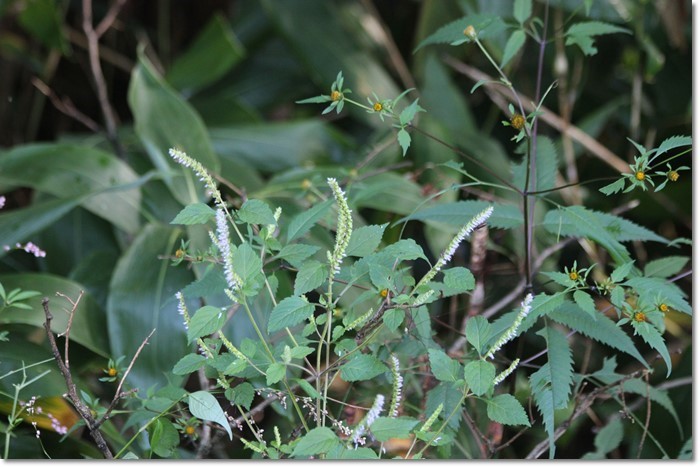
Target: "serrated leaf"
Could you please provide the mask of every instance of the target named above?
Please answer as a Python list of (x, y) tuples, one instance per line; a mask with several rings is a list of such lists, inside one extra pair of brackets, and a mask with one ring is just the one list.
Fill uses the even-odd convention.
[(668, 138), (663, 141), (658, 147), (655, 152), (654, 158), (672, 149), (679, 147), (688, 146), (692, 146), (692, 137), (686, 136), (677, 135)]
[(495, 367), (492, 363), (481, 360), (477, 360), (471, 362), (465, 366), (464, 373), (464, 377), (471, 390), (475, 395), (480, 396), (485, 394), (494, 386), (495, 372)]
[(267, 385), (271, 385), (280, 381), (285, 378), (286, 370), (286, 366), (281, 363), (274, 363), (268, 366), (266, 373), (266, 381)]
[(671, 370), (672, 369), (671, 360), (667, 347), (663, 338), (657, 329), (652, 325), (646, 322), (638, 323), (632, 320), (632, 324), (635, 330), (636, 334), (640, 335), (644, 340), (648, 344), (654, 349), (657, 350), (662, 357), (667, 367), (667, 377), (670, 376)]
[(467, 341), (475, 348), (480, 356), (492, 334), (491, 325), (483, 316), (474, 316), (467, 320), (465, 332)]
[(224, 412), (215, 397), (207, 391), (199, 391), (190, 394), (188, 400), (189, 410), (192, 415), (200, 420), (216, 422), (223, 427), (232, 441), (233, 437), (230, 426)]
[(300, 438), (298, 442), (295, 446), (292, 455), (295, 456), (310, 456), (328, 452), (341, 442), (340, 441), (336, 434), (329, 428), (325, 427), (318, 427), (311, 430)]
[(505, 29), (505, 24), (499, 16), (484, 14), (475, 14), (460, 18), (445, 25), (423, 40), (416, 48), (414, 52), (427, 45), (440, 43), (449, 44), (459, 41), (467, 42), (467, 39), (463, 31), (469, 24), (475, 28), (480, 39), (496, 36)]
[(576, 285), (575, 281), (571, 280), (568, 274), (556, 271), (552, 272), (548, 272), (540, 272), (540, 274), (544, 275), (558, 284), (568, 288)]
[(572, 353), (567, 340), (566, 336), (559, 331), (552, 327), (546, 326), (540, 331), (536, 333), (546, 339), (547, 345), (547, 353), (548, 363), (541, 368), (547, 368), (544, 372), (548, 384), (552, 391), (553, 405), (555, 409), (565, 408), (568, 404), (573, 377), (573, 362)]
[(232, 249), (232, 262), (234, 270), (243, 281), (245, 283), (252, 281), (257, 276), (261, 276), (262, 264), (259, 256), (254, 250), (248, 242), (240, 244), (237, 248)]
[(644, 269), (644, 275), (648, 277), (652, 277), (667, 278), (679, 273), (690, 259), (688, 257), (680, 256), (670, 256), (652, 261), (647, 264)]
[(187, 354), (177, 362), (172, 370), (174, 374), (179, 375), (186, 375), (191, 373), (195, 371), (204, 366), (206, 359), (204, 356), (197, 354)]
[(610, 295), (611, 302), (620, 309), (622, 309), (624, 305), (623, 304), (625, 300), (625, 293), (623, 287), (617, 285), (612, 291)]
[(635, 277), (628, 280), (622, 284), (633, 288), (639, 295), (640, 300), (651, 304), (655, 303), (659, 297), (670, 307), (687, 314), (692, 315), (692, 308), (684, 297), (688, 296), (675, 284), (665, 279), (654, 277)]
[(315, 245), (299, 244), (290, 244), (284, 246), (277, 255), (277, 257), (283, 259), (293, 266), (299, 269), (305, 260), (317, 252), (321, 248)]
[(448, 382), (454, 382), (459, 380), (462, 378), (463, 372), (461, 364), (449, 357), (446, 353), (441, 350), (435, 349), (429, 349), (429, 358), (431, 371), (437, 380)]
[(216, 211), (204, 203), (196, 203), (185, 206), (170, 223), (171, 224), (190, 225), (205, 224), (209, 221), (215, 218)]
[(398, 143), (401, 147), (403, 152), (403, 156), (405, 156), (410, 146), (411, 142), (411, 135), (403, 128), (398, 131), (397, 136)]
[(306, 356), (314, 352), (314, 349), (311, 348), (307, 346), (298, 346), (291, 349), (291, 357), (294, 359), (302, 359)]
[(620, 178), (614, 182), (603, 187), (599, 189), (600, 192), (608, 196), (621, 191), (625, 188), (625, 178)]
[(187, 333), (188, 341), (192, 341), (200, 337), (207, 336), (221, 329), (226, 321), (226, 314), (219, 308), (211, 306), (204, 306), (197, 310), (190, 320), (189, 326)]
[(363, 257), (373, 253), (380, 244), (384, 231), (388, 225), (388, 224), (364, 226), (353, 230), (346, 252), (347, 256)]
[(376, 460), (380, 458), (377, 455), (371, 448), (363, 447), (347, 447), (341, 444), (338, 444), (326, 454), (326, 460)]
[(442, 404), (443, 408), (439, 415), (444, 421), (454, 410), (454, 414), (448, 419), (448, 426), (455, 430), (459, 425), (461, 421), (460, 411), (455, 409), (462, 401), (462, 388), (454, 383), (442, 382), (435, 387), (428, 391), (425, 412), (427, 414), (432, 414)]
[(399, 121), (402, 126), (404, 126), (408, 124), (412, 121), (415, 116), (415, 114), (423, 110), (418, 104), (419, 99), (415, 99), (412, 103), (402, 110), (399, 116)]
[(379, 417), (370, 426), (371, 432), (378, 441), (383, 442), (387, 441), (392, 438), (406, 439), (410, 437), (410, 432), (418, 423), (417, 419), (410, 417), (399, 417), (395, 418), (383, 417)]
[(520, 226), (522, 223), (522, 214), (516, 206), (482, 201), (471, 200), (446, 203), (441, 203), (421, 210), (403, 218), (397, 222), (404, 222), (410, 220), (418, 220), (443, 223), (453, 225), (462, 226), (479, 213), (489, 206), (495, 207), (493, 213), (486, 222), (491, 228), (501, 228), (508, 229)]
[(302, 236), (308, 232), (318, 220), (322, 218), (325, 213), (334, 202), (334, 199), (328, 199), (295, 216), (290, 223), (287, 232), (287, 242), (291, 242), (293, 240)]
[[(524, 319), (518, 330), (518, 335), (526, 331), (535, 324), (538, 318), (542, 316), (548, 315), (559, 307), (565, 301), (566, 293), (561, 292), (550, 295), (545, 293), (537, 294), (533, 299), (531, 303), (531, 309), (529, 313)], [(515, 314), (508, 321), (501, 323), (501, 319), (505, 318), (505, 315), (494, 323), (494, 335), (496, 335), (496, 323), (499, 323), (499, 331), (505, 324), (507, 330), (515, 319), (515, 315), (520, 310), (516, 310)]]
[(399, 261), (413, 260), (421, 258), (427, 261), (427, 259), (421, 246), (416, 243), (414, 239), (403, 239), (390, 245), (383, 249), (382, 252), (394, 258)]
[(249, 382), (244, 382), (226, 390), (226, 398), (234, 404), (240, 405), (247, 410), (250, 410), (251, 405), (255, 395), (255, 389)]
[(593, 320), (597, 320), (597, 310), (594, 301), (590, 295), (586, 293), (581, 290), (576, 290), (573, 294), (574, 300), (579, 307), (586, 312), (591, 316)]
[(286, 327), (290, 327), (300, 323), (309, 318), (314, 313), (314, 306), (310, 303), (300, 297), (292, 296), (284, 299), (275, 306), (271, 312), (268, 324), (268, 332), (272, 333), (280, 330)]
[(309, 260), (304, 263), (297, 273), (294, 285), (294, 295), (300, 295), (313, 290), (320, 286), (328, 277), (327, 266), (315, 260)]
[(513, 16), (521, 25), (531, 16), (532, 12), (532, 0), (515, 0), (513, 8)]
[(521, 425), (530, 426), (530, 422), (524, 409), (515, 397), (509, 394), (502, 394), (486, 400), (487, 406), (487, 416), (492, 421), (506, 425)]
[(549, 318), (599, 342), (631, 355), (648, 368), (646, 361), (636, 348), (631, 338), (619, 327), (611, 320), (600, 313), (595, 321), (575, 304), (567, 301), (553, 311), (548, 314)]
[(512, 33), (507, 42), (504, 49), (503, 55), (500, 66), (502, 68), (506, 66), (509, 62), (520, 50), (524, 44), (526, 37), (525, 33), (521, 30), (517, 30)]
[(443, 281), (443, 288), (442, 290), (444, 297), (448, 297), (467, 292), (474, 289), (475, 285), (475, 279), (471, 271), (463, 267), (454, 267), (443, 271), (444, 276)]
[(388, 370), (385, 364), (372, 355), (362, 354), (351, 359), (341, 367), (340, 374), (341, 378), (347, 382), (361, 381), (370, 379)]
[(237, 212), (237, 216), (245, 223), (250, 224), (271, 225), (276, 224), (273, 213), (269, 206), (263, 201), (256, 199), (247, 199)]
[(584, 459), (589, 460), (598, 459), (604, 459), (606, 454), (617, 448), (622, 441), (624, 432), (623, 424), (620, 418), (612, 418), (612, 420), (596, 434), (594, 441), (596, 451), (592, 453), (588, 453), (581, 458)]
[(393, 331), (397, 329), (403, 322), (405, 317), (405, 311), (403, 310), (394, 308), (389, 310), (385, 312), (382, 318), (384, 324), (388, 330)]
[(616, 33), (622, 33), (631, 34), (631, 32), (627, 29), (610, 24), (597, 21), (588, 21), (574, 24), (570, 26), (566, 33), (566, 45), (578, 45), (585, 55), (591, 56), (597, 54), (597, 48), (593, 46), (593, 36)]
[(631, 271), (635, 261), (631, 261), (616, 268), (611, 274), (611, 280), (616, 283), (618, 283), (622, 281), (628, 276)]

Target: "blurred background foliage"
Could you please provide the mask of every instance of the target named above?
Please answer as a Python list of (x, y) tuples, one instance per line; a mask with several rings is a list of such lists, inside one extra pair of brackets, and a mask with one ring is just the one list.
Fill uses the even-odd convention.
[[(393, 223), (415, 211), (427, 198), (445, 189), (430, 205), (462, 199), (517, 200), (479, 187), (449, 190), (463, 175), (440, 164), (450, 161), (464, 163), (464, 169), (488, 181), (489, 175), (444, 146), (417, 133), (405, 159), (395, 141), (394, 129), (371, 114), (352, 110), (320, 116), (320, 106), (298, 106), (294, 101), (327, 92), (340, 69), (358, 101), (374, 92), (384, 100), (408, 88), (428, 113), (421, 114), (417, 126), (485, 162), (489, 168), (507, 178), (522, 156), (515, 153), (511, 130), (499, 123), (508, 117), (483, 88), (469, 94), (476, 79), (454, 69), (455, 59), (493, 76), (493, 71), (475, 47), (432, 46), (413, 51), (422, 40), (449, 21), (478, 12), (511, 17), (512, 2), (503, 0), (180, 0), (126, 1), (113, 24), (100, 39), (99, 57), (116, 132), (110, 136), (93, 77), (83, 23), (83, 2), (76, 0), (0, 0), (0, 191), (8, 200), (0, 215), (0, 244), (33, 241), (48, 253), (39, 259), (20, 251), (0, 251), (0, 280), (7, 291), (17, 287), (42, 293), (28, 301), (32, 309), (0, 309), (0, 321), (11, 342), (0, 342), (0, 374), (50, 357), (42, 328), (41, 295), (50, 296), (55, 310), (64, 306), (56, 290), (74, 298), (80, 289), (87, 291), (73, 326), (73, 363), (80, 388), (109, 401), (113, 387), (97, 381), (109, 357), (130, 356), (154, 326), (158, 330), (133, 371), (130, 383), (142, 389), (165, 384), (173, 364), (187, 352), (173, 294), (204, 275), (205, 267), (170, 266), (169, 260), (185, 237), (194, 249), (207, 247), (206, 230), (169, 224), (185, 204), (206, 198), (195, 177), (170, 162), (166, 150), (180, 146), (215, 173), (236, 207), (249, 196), (283, 208), (282, 224), (309, 206), (309, 192), (331, 175), (350, 182), (349, 199), (366, 224), (390, 223), (384, 240), (413, 237), (436, 255), (459, 227), (435, 222)], [(635, 33), (600, 36), (595, 57), (585, 57), (578, 48), (550, 42), (544, 60), (544, 84), (559, 82), (544, 104), (567, 123), (578, 126), (628, 164), (635, 153), (627, 137), (651, 148), (669, 136), (691, 133), (691, 4), (684, 0), (594, 1), (589, 18), (626, 26)], [(691, 237), (691, 177), (683, 172), (680, 180), (661, 193), (635, 192), (605, 198), (596, 190), (606, 182), (581, 186), (572, 198), (592, 209), (607, 212), (622, 208), (625, 217), (667, 238)], [(486, 305), (505, 295), (521, 277), (522, 232), (493, 229), (487, 263)], [(567, 182), (574, 163), (579, 181), (619, 175), (619, 171), (549, 126), (540, 123), (540, 133), (551, 138), (558, 155), (558, 185)], [(674, 379), (691, 376), (690, 318), (677, 313), (667, 319), (667, 339), (674, 354)], [(518, 90), (533, 99), (538, 53), (530, 41), (505, 69)], [(75, 414), (59, 397), (65, 390), (51, 362), (30, 369), (33, 375), (50, 368), (52, 373), (27, 391), (58, 404), (66, 422)], [(85, 436), (71, 436), (59, 444), (60, 436), (46, 429), (44, 443), (54, 458), (96, 454)], [(565, 436), (577, 442), (560, 445), (560, 457), (578, 457), (594, 448), (591, 420), (579, 420)], [(575, 261), (584, 266), (606, 258), (575, 243), (544, 264), (543, 269), (559, 270)], [(672, 453), (682, 445), (669, 412), (653, 407), (653, 432)], [(661, 244), (633, 242), (638, 267), (665, 255), (690, 255), (688, 244), (673, 250)], [(585, 18), (579, 0), (551, 0), (550, 24), (559, 29), (571, 18)], [(433, 325), (444, 342), (451, 342), (464, 309), (435, 311)], [(17, 430), (12, 457), (37, 457), (33, 430)], [(681, 384), (668, 390), (678, 414), (690, 414), (690, 385)], [(502, 454), (515, 459), (527, 453), (537, 439), (525, 435)], [(499, 60), (508, 36), (506, 31), (485, 41), (491, 53)], [(252, 333), (250, 327), (232, 320), (228, 329), (235, 343)], [(109, 1), (92, 1), (95, 26), (111, 8)], [(318, 245), (332, 245), (329, 233), (316, 226), (312, 233)], [(577, 362), (588, 354), (598, 369), (604, 355), (591, 354), (581, 342)], [(11, 394), (16, 375), (0, 380), (2, 394)], [(642, 457), (658, 457), (655, 446), (646, 442)], [(536, 247), (546, 247), (553, 238), (542, 232)], [(676, 283), (690, 295), (690, 275)], [(56, 311), (55, 329), (64, 329), (66, 320)], [(122, 435), (112, 426), (109, 438), (117, 444)], [(691, 419), (680, 419), (686, 434), (691, 433)], [(269, 308), (262, 300), (254, 304), (257, 314)], [(536, 1), (534, 14), (542, 16), (544, 2)], [(225, 303), (225, 297), (212, 295), (209, 303)], [(239, 445), (225, 455), (243, 456)], [(0, 409), (7, 410), (8, 397), (2, 396)], [(292, 287), (282, 273), (280, 287)]]

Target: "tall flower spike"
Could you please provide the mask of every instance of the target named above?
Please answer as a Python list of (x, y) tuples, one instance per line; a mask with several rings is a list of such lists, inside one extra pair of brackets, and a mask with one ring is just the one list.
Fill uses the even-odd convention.
[(414, 289), (414, 290), (433, 279), (438, 272), (449, 262), (462, 241), (471, 234), (475, 228), (481, 225), (490, 217), (493, 212), (493, 207), (489, 206), (478, 214), (462, 227), (458, 233), (449, 244), (438, 260), (428, 273), (421, 279)]
[(185, 329), (189, 329), (189, 323), (190, 319), (184, 299), (182, 292), (178, 291), (175, 295), (178, 301), (178, 312), (183, 318), (183, 324)]
[(349, 243), (352, 232), (353, 224), (351, 212), (348, 206), (346, 196), (338, 184), (335, 178), (328, 178), (326, 183), (330, 186), (338, 206), (338, 214), (337, 223), (336, 240), (333, 253), (328, 252), (327, 255), (330, 266), (330, 274), (333, 276), (340, 271), (340, 264), (345, 256), (345, 252)]
[(375, 401), (365, 417), (356, 428), (353, 434), (352, 440), (356, 448), (358, 444), (364, 444), (364, 440), (363, 436), (366, 431), (379, 416), (383, 409), (385, 398), (382, 394), (377, 394)]
[(391, 354), (391, 364), (392, 362), (391, 370), (393, 378), (392, 393), (392, 398), (389, 410), (389, 417), (394, 418), (398, 416), (398, 409), (401, 402), (402, 394), (403, 378), (400, 373), (400, 363), (395, 354)]
[(498, 385), (515, 370), (521, 359), (517, 358), (516, 358), (507, 369), (502, 372), (498, 375), (495, 377), (493, 385), (494, 387)]
[(189, 156), (183, 151), (172, 148), (169, 151), (169, 155), (179, 164), (194, 171), (202, 182), (204, 182), (207, 188), (211, 193), (215, 200), (217, 206), (223, 208), (225, 204), (215, 182), (205, 167), (197, 160)]
[(224, 271), (227, 284), (231, 290), (235, 291), (239, 284), (238, 278), (233, 269), (231, 249), (230, 239), (228, 226), (228, 222), (224, 209), (218, 208), (216, 214), (217, 236), (217, 245), (222, 257), (224, 264)]
[(502, 348), (509, 341), (516, 337), (518, 328), (524, 319), (529, 313), (531, 309), (531, 305), (533, 298), (532, 294), (528, 294), (521, 304), (521, 309), (513, 323), (507, 331), (503, 333), (496, 343), (492, 346), (486, 355), (486, 358), (494, 358), (496, 352)]

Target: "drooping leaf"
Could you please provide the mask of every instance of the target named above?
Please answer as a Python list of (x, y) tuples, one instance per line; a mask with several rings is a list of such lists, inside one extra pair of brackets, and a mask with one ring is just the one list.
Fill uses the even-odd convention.
[(272, 310), (268, 324), (268, 332), (272, 333), (280, 330), (286, 327), (290, 327), (300, 323), (308, 318), (313, 314), (314, 306), (310, 303), (300, 297), (293, 296), (286, 298), (279, 302), (277, 306)]
[(466, 42), (468, 40), (464, 34), (465, 28), (469, 25), (473, 26), (477, 32), (479, 38), (482, 39), (495, 36), (505, 29), (505, 24), (499, 16), (484, 14), (475, 14), (460, 18), (445, 25), (419, 43), (414, 52), (427, 45), (436, 44), (450, 44), (462, 42)]
[(513, 396), (509, 394), (502, 394), (486, 400), (487, 406), (487, 415), (490, 420), (506, 425), (524, 425), (529, 427), (530, 425), (526, 412), (518, 400)]
[(663, 141), (658, 147), (655, 152), (654, 158), (672, 149), (679, 147), (688, 146), (692, 146), (692, 137), (688, 136), (677, 135), (668, 138)]
[(662, 336), (654, 326), (646, 322), (639, 323), (632, 321), (633, 326), (636, 334), (640, 335), (644, 340), (648, 344), (654, 349), (657, 350), (662, 357), (667, 367), (667, 378), (670, 374), (672, 369), (671, 359), (666, 345)]
[(458, 361), (454, 360), (441, 350), (435, 349), (429, 349), (429, 358), (431, 371), (437, 380), (451, 382), (459, 381), (463, 375), (463, 370), (461, 365)]
[(598, 50), (593, 44), (595, 36), (616, 33), (621, 33), (632, 34), (629, 30), (618, 26), (598, 21), (588, 21), (572, 24), (565, 33), (566, 39), (566, 45), (578, 45), (584, 54), (590, 56), (595, 55)]
[(410, 134), (403, 128), (398, 131), (397, 135), (397, 139), (399, 144), (402, 149), (403, 156), (405, 156), (411, 144), (411, 138)]
[(566, 337), (561, 332), (550, 326), (547, 326), (537, 333), (545, 339), (547, 344), (547, 355), (548, 363), (541, 368), (548, 368), (544, 372), (546, 380), (552, 391), (553, 405), (555, 409), (565, 408), (569, 401), (571, 386), (573, 382), (573, 361), (572, 352), (570, 348)]
[(361, 381), (371, 379), (380, 374), (389, 371), (385, 364), (375, 357), (367, 354), (362, 354), (350, 359), (347, 363), (343, 364), (340, 371), (340, 375), (343, 380), (347, 382)]
[(208, 421), (212, 421), (222, 426), (228, 434), (230, 439), (233, 437), (229, 423), (222, 408), (217, 400), (213, 395), (206, 391), (197, 391), (189, 395), (188, 400), (189, 412), (195, 417), (201, 420)]
[(576, 290), (573, 294), (574, 300), (579, 307), (584, 311), (590, 315), (593, 320), (597, 320), (597, 314), (598, 314), (595, 303), (592, 297), (587, 293), (581, 290)]

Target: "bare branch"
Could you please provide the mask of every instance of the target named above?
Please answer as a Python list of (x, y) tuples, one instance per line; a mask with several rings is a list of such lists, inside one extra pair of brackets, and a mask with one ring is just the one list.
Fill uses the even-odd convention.
[(32, 84), (43, 94), (47, 97), (58, 111), (79, 122), (89, 129), (94, 132), (100, 132), (100, 127), (96, 122), (76, 108), (72, 101), (68, 97), (60, 98), (48, 85), (38, 78), (34, 77), (31, 80)]

